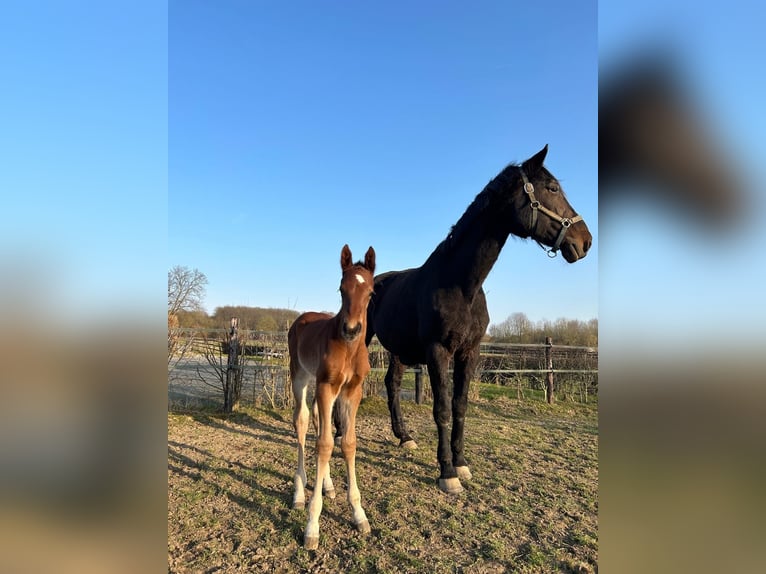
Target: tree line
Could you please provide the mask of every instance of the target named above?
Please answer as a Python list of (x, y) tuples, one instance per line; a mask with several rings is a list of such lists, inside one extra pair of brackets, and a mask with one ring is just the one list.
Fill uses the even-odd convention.
[[(299, 312), (291, 309), (238, 306), (218, 306), (211, 315), (204, 310), (202, 303), (206, 292), (207, 278), (201, 271), (177, 265), (168, 272), (168, 306), (169, 342), (172, 336), (171, 330), (192, 328), (205, 329), (221, 329), (227, 327), (232, 317), (238, 317), (240, 329), (259, 331), (286, 331), (291, 323), (297, 318)], [(499, 323), (490, 325), (487, 339), (496, 342), (519, 343), (544, 343), (546, 337), (552, 337), (555, 345), (598, 346), (598, 320), (594, 318), (588, 321), (560, 318), (553, 320), (531, 321), (524, 312), (515, 312)]]
[(491, 325), (488, 330), (488, 334), (492, 341), (508, 343), (544, 343), (546, 337), (551, 337), (555, 345), (568, 345), (598, 347), (598, 319), (594, 318), (587, 321), (573, 319), (559, 318), (553, 321), (545, 319), (540, 321), (531, 321), (524, 312), (516, 312), (507, 317), (504, 321)]
[(211, 315), (202, 310), (188, 311), (179, 311), (177, 314), (180, 328), (218, 329), (227, 328), (232, 317), (237, 317), (239, 321), (239, 328), (243, 330), (266, 331), (286, 331), (300, 313), (294, 310), (278, 308), (268, 308), (244, 306), (226, 306), (216, 307)]

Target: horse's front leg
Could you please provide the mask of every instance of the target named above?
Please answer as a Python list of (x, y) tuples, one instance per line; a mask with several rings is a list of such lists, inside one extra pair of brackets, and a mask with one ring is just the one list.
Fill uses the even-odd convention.
[[(335, 500), (336, 494), (329, 470), (326, 474), (322, 485), (323, 495)], [(314, 427), (318, 438), (319, 434), (319, 416), (317, 404), (315, 396), (312, 408), (312, 414)], [(333, 418), (335, 418), (335, 413), (337, 409), (337, 402), (333, 408)]]
[(344, 420), (345, 431), (341, 443), (341, 448), (346, 464), (348, 483), (348, 501), (352, 510), (353, 521), (359, 532), (365, 534), (370, 532), (370, 526), (365, 512), (361, 504), (361, 497), (357, 482), (355, 467), (356, 443), (355, 423), (356, 415), (362, 396), (362, 380), (355, 377), (351, 382), (344, 386), (337, 402), (339, 416)]
[(452, 401), (452, 428), (451, 443), (453, 464), (460, 479), (470, 480), (472, 476), (468, 465), (464, 457), (464, 434), (465, 416), (467, 408), (469, 385), (479, 359), (479, 346), (455, 354), (454, 361), (454, 387)]
[(428, 367), (433, 396), (433, 414), (438, 433), (438, 442), (437, 457), (440, 467), (439, 487), (442, 491), (452, 494), (461, 493), (463, 489), (453, 464), (450, 443), (449, 427), (451, 415), (451, 399), (452, 391), (448, 376), (449, 352), (441, 344), (433, 344), (428, 351)]
[(385, 383), (387, 391), (388, 403), (391, 419), (392, 429), (396, 437), (400, 439), (400, 444), (403, 448), (414, 449), (418, 446), (406, 428), (401, 410), (400, 401), (400, 392), (403, 375), (406, 368), (396, 355), (389, 354), (389, 365), (385, 377)]
[(329, 476), (329, 462), (332, 452), (333, 445), (331, 420), (333, 404), (337, 396), (339, 389), (337, 385), (318, 381), (315, 399), (315, 406), (318, 416), (317, 457), (317, 475), (312, 496), (309, 505), (309, 511), (308, 522), (304, 534), (304, 547), (308, 549), (317, 549), (319, 540), (319, 518), (321, 514), (323, 502), (322, 497), (322, 488)]

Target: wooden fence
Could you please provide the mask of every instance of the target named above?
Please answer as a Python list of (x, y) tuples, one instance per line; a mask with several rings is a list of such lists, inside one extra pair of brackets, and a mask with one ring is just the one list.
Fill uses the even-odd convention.
[[(233, 322), (229, 329), (181, 329), (173, 334), (175, 357), (169, 357), (169, 401), (171, 405), (190, 406), (197, 402), (222, 402), (231, 392), (231, 380), (237, 379), (241, 402), (255, 404), (267, 403), (277, 408), (292, 404), (288, 372), (287, 331), (271, 332), (239, 330)], [(556, 398), (586, 402), (598, 391), (598, 349), (593, 347), (555, 345), (551, 338), (538, 344), (482, 343), (479, 366), (472, 380), (514, 388), (519, 399), (541, 393), (549, 403)], [(384, 393), (384, 380), (389, 353), (374, 338), (369, 347), (371, 371), (365, 382), (365, 397)], [(410, 368), (405, 374), (401, 398), (423, 403), (431, 400), (427, 370), (422, 365)], [(224, 404), (233, 404), (227, 397)]]

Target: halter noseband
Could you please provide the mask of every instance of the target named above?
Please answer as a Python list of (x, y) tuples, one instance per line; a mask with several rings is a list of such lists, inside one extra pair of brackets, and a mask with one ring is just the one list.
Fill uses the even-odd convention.
[(538, 240), (534, 239), (538, 244), (551, 258), (555, 257), (566, 234), (572, 224), (583, 220), (582, 216), (578, 215), (572, 218), (565, 218), (542, 205), (536, 198), (534, 194), (534, 187), (529, 181), (523, 169), (519, 168), (522, 179), (524, 183), (524, 191), (529, 197), (532, 209), (530, 229), (530, 233), (534, 232), (537, 221), (537, 214), (538, 210), (543, 212), (551, 218), (561, 223), (562, 227), (552, 248), (548, 249)]

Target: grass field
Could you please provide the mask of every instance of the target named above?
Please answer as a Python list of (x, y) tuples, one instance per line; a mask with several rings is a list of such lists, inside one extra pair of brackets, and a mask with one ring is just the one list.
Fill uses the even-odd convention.
[[(596, 572), (598, 555), (598, 427), (596, 406), (566, 403), (551, 406), (535, 400), (516, 401), (488, 386), (468, 408), (465, 443), (473, 480), (463, 482), (466, 491), (454, 497), (437, 490), (436, 433), (430, 406), (403, 402), (404, 416), (420, 447), (413, 451), (401, 450), (391, 431), (385, 399), (377, 397), (363, 400), (357, 422), (358, 443), (357, 471), (362, 500), (373, 532), (361, 537), (353, 527), (346, 497), (345, 465), (337, 447), (330, 468), (339, 495), (333, 501), (326, 498), (320, 522), (320, 543), (317, 552), (301, 548), (307, 511), (292, 510), (292, 483), (297, 454), (290, 410), (247, 409), (228, 417), (211, 413), (168, 414), (168, 572)], [(310, 489), (315, 479), (314, 428), (308, 435), (307, 469)]]

